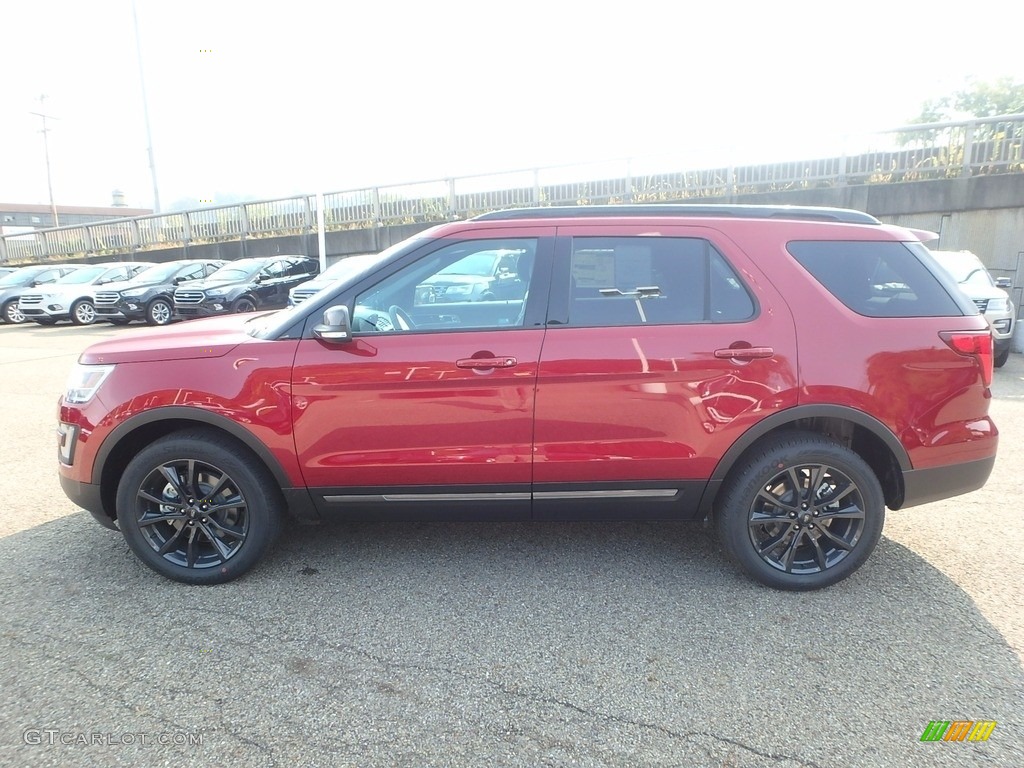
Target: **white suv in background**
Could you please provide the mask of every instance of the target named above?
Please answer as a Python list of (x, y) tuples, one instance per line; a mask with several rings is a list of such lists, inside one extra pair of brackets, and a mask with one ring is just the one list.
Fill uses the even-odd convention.
[(1014, 306), (1004, 287), (1010, 287), (1008, 277), (995, 281), (979, 257), (970, 251), (939, 251), (930, 251), (939, 263), (956, 281), (961, 289), (978, 307), (992, 326), (994, 341), (994, 363), (997, 368), (1003, 366), (1008, 359), (1014, 327)]

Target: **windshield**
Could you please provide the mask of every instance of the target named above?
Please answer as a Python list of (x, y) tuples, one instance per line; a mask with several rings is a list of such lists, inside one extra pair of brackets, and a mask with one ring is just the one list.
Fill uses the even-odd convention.
[(481, 276), (494, 276), (495, 257), (499, 254), (495, 251), (482, 251), (459, 260), (441, 270), (438, 274), (451, 274)]
[(0, 278), (0, 287), (18, 287), (26, 285), (34, 279), (38, 275), (47, 268), (38, 268), (34, 269), (18, 270)]
[(963, 285), (982, 287), (994, 287), (995, 283), (982, 263), (974, 254), (967, 252), (954, 252), (932, 251), (932, 255), (939, 263), (954, 279), (958, 284)]
[(380, 254), (365, 254), (343, 258), (331, 266), (317, 277), (318, 281), (323, 279), (332, 280), (339, 280), (363, 271), (379, 261), (384, 252)]
[(175, 262), (159, 265), (147, 268), (129, 281), (142, 283), (161, 282), (169, 281), (183, 266), (182, 264)]
[(266, 262), (262, 260), (258, 262), (252, 262), (229, 264), (222, 267), (208, 277), (207, 281), (227, 281), (232, 282), (246, 280), (259, 273)]
[(98, 278), (109, 270), (107, 267), (86, 267), (72, 272), (57, 280), (54, 284), (80, 284), (89, 283)]

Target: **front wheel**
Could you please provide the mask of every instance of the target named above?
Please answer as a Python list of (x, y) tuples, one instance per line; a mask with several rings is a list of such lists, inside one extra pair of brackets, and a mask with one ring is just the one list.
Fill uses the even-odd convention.
[(26, 322), (26, 316), (20, 311), (17, 298), (6, 303), (3, 308), (3, 319), (6, 323), (15, 324), (20, 324)]
[(267, 550), (279, 531), (283, 500), (279, 490), (264, 466), (229, 439), (214, 433), (199, 431), (183, 431), (161, 438), (137, 454), (124, 471), (118, 487), (116, 505), (118, 522), (129, 547), (147, 566), (169, 579), (192, 584), (214, 584), (227, 582), (247, 572)]
[(235, 313), (244, 313), (253, 312), (256, 310), (256, 306), (253, 300), (248, 297), (242, 297), (235, 302), (232, 306), (232, 311)]
[(96, 314), (94, 305), (89, 300), (80, 300), (71, 307), (71, 320), (76, 325), (89, 325), (96, 321)]
[(995, 355), (994, 360), (994, 367), (999, 368), (1003, 367), (1007, 363), (1010, 352), (1010, 347), (1006, 347), (1005, 349)]
[(148, 306), (146, 312), (146, 320), (149, 325), (160, 326), (168, 325), (173, 320), (173, 309), (170, 303), (166, 300), (159, 298), (152, 301)]
[(808, 590), (829, 586), (851, 575), (865, 562), (880, 538), (886, 512), (880, 483), (870, 467), (853, 451), (818, 434), (795, 432), (768, 439), (730, 472), (715, 507), (715, 528), (726, 551), (752, 578), (766, 585), (783, 590)]

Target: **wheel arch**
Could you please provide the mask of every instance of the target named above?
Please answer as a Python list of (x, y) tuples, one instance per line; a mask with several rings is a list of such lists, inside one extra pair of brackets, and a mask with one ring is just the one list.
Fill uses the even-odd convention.
[(132, 457), (149, 444), (169, 434), (191, 428), (204, 428), (229, 437), (239, 444), (240, 450), (246, 450), (267, 469), (292, 506), (294, 494), (288, 492), (292, 483), (280, 463), (266, 446), (241, 426), (222, 415), (183, 406), (168, 406), (140, 413), (119, 425), (107, 437), (99, 448), (93, 465), (92, 482), (99, 486), (104, 511), (112, 520), (116, 518), (116, 498), (118, 481)]
[(700, 517), (709, 517), (718, 493), (733, 467), (764, 438), (786, 431), (802, 431), (827, 436), (848, 447), (855, 452), (869, 465), (881, 484), (886, 504), (890, 509), (898, 509), (903, 503), (905, 490), (903, 473), (912, 469), (912, 463), (906, 450), (892, 431), (880, 421), (862, 411), (845, 406), (827, 405), (804, 405), (773, 414), (752, 427), (735, 442), (716, 465), (700, 502)]

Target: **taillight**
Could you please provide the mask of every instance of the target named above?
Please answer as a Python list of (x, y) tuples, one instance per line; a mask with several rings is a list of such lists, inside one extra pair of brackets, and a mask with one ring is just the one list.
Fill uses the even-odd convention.
[(990, 330), (983, 331), (968, 331), (940, 332), (940, 336), (948, 346), (958, 353), (967, 356), (976, 356), (981, 364), (984, 384), (987, 386), (991, 385), (994, 367), (993, 346), (993, 340)]

